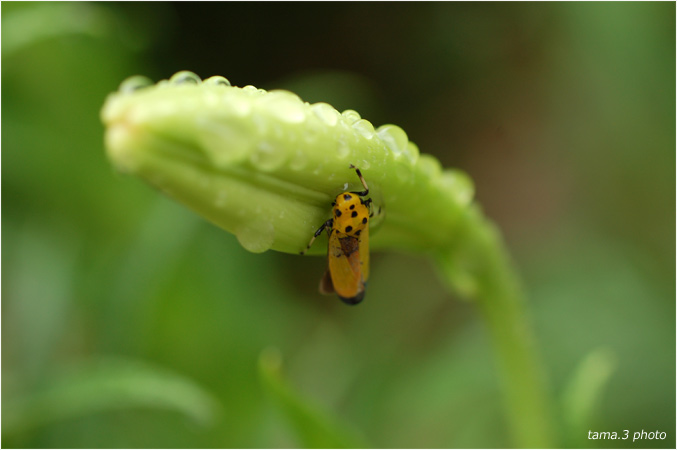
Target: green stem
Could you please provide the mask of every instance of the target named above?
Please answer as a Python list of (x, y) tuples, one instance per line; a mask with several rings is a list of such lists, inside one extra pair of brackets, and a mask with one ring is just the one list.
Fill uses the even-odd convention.
[(438, 259), (443, 272), (443, 276), (453, 289), (477, 301), (490, 331), (500, 370), (504, 393), (504, 400), (509, 424), (515, 445), (521, 448), (552, 448), (557, 440), (553, 423), (553, 412), (542, 366), (531, 329), (523, 292), (519, 284), (518, 278), (506, 253), (500, 234), (493, 224), (486, 220), (477, 207), (469, 208), (464, 224), (458, 228), (457, 244), (452, 250), (441, 254)]

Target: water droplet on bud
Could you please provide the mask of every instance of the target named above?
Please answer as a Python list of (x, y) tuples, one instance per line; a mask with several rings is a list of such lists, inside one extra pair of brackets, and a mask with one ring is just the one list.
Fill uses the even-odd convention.
[(288, 91), (277, 90), (269, 92), (260, 98), (260, 104), (267, 109), (265, 110), (282, 121), (288, 123), (302, 123), (305, 119), (305, 113), (304, 106), (299, 97)]
[(470, 177), (463, 172), (457, 170), (449, 169), (443, 172), (437, 182), (440, 187), (449, 195), (455, 199), (460, 205), (467, 205), (472, 201), (474, 194), (474, 185)]
[(170, 84), (197, 84), (201, 83), (200, 77), (194, 73), (189, 71), (180, 71), (173, 75), (169, 80)]
[(377, 131), (378, 136), (380, 137), (393, 154), (398, 155), (405, 151), (408, 142), (408, 138), (405, 132), (399, 127), (395, 125), (384, 125), (379, 127)]
[(218, 86), (222, 86), (227, 87), (231, 86), (231, 85), (230, 81), (226, 78), (221, 76), (213, 76), (203, 81), (203, 84), (207, 85)]
[(287, 158), (287, 153), (281, 148), (267, 141), (260, 141), (253, 153), (250, 155), (250, 162), (259, 169), (263, 171), (272, 171), (280, 167), (284, 163)]
[(340, 114), (330, 105), (326, 103), (316, 103), (311, 106), (312, 110), (319, 119), (327, 125), (331, 126), (335, 126), (339, 120)]
[(119, 92), (127, 94), (153, 85), (153, 82), (148, 78), (144, 76), (137, 75), (128, 78), (121, 83), (118, 90)]
[(372, 139), (375, 133), (373, 125), (368, 120), (362, 119), (353, 123), (352, 127), (362, 136), (367, 139)]
[(270, 221), (260, 220), (257, 220), (241, 225), (236, 233), (236, 236), (240, 244), (247, 250), (253, 253), (261, 253), (270, 249), (274, 241), (275, 233), (274, 225)]
[(359, 113), (353, 110), (348, 110), (342, 111), (342, 115), (348, 124), (352, 124), (361, 119), (361, 117)]
[(424, 154), (420, 156), (417, 165), (418, 169), (423, 173), (426, 178), (432, 181), (438, 178), (442, 172), (442, 168), (440, 163), (438, 159), (428, 154)]

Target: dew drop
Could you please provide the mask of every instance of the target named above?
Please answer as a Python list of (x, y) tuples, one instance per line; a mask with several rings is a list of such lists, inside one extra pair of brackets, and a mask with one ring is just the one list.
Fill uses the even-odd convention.
[(389, 149), (396, 155), (403, 153), (407, 149), (408, 138), (405, 132), (399, 127), (395, 125), (384, 125), (378, 128), (377, 133)]
[(434, 157), (427, 154), (422, 154), (418, 161), (417, 166), (420, 172), (422, 172), (425, 177), (430, 180), (434, 180), (438, 178), (442, 172), (442, 168), (440, 162)]
[(276, 146), (267, 141), (261, 141), (257, 146), (255, 150), (250, 157), (250, 161), (254, 166), (263, 171), (271, 171), (280, 167), (285, 161), (288, 154)]
[(235, 234), (240, 244), (247, 250), (253, 253), (261, 253), (271, 249), (275, 236), (275, 229), (273, 223), (266, 220), (259, 219), (242, 225), (241, 225)]
[(354, 123), (361, 119), (361, 117), (359, 113), (353, 110), (348, 109), (342, 112), (342, 115), (347, 122), (347, 123), (352, 125)]
[(245, 128), (232, 124), (228, 125), (227, 122), (219, 122), (202, 118), (197, 118), (196, 123), (200, 131), (197, 135), (197, 141), (201, 148), (212, 164), (218, 167), (226, 167), (232, 164), (246, 159), (252, 146), (254, 145)]
[(419, 159), (420, 153), (418, 146), (414, 143), (409, 140), (402, 154), (403, 158), (413, 166), (417, 161)]
[(148, 78), (144, 76), (137, 75), (128, 78), (121, 83), (119, 87), (118, 91), (122, 93), (127, 94), (153, 85), (153, 82)]
[(336, 153), (339, 159), (346, 159), (351, 152), (351, 149), (349, 145), (342, 139), (340, 139), (337, 146)]
[(367, 160), (363, 159), (362, 159), (357, 167), (361, 169), (362, 170), (367, 170), (369, 169), (371, 165)]
[(189, 71), (180, 71), (175, 74), (170, 78), (169, 83), (172, 84), (197, 84), (201, 83), (200, 77), (194, 73)]
[(331, 126), (335, 126), (339, 120), (340, 114), (330, 105), (326, 103), (320, 103), (312, 104), (311, 109), (320, 120), (327, 125)]
[(312, 145), (317, 142), (320, 137), (322, 129), (321, 125), (315, 121), (307, 121), (304, 125), (302, 132), (304, 141), (308, 144)]
[(306, 153), (302, 150), (298, 149), (290, 161), (289, 166), (292, 170), (297, 171), (301, 171), (307, 166), (308, 160)]
[(460, 205), (467, 205), (472, 201), (474, 194), (474, 185), (469, 176), (462, 172), (457, 170), (446, 170), (441, 175), (437, 182), (440, 187), (449, 195), (451, 195)]
[(352, 124), (352, 127), (362, 136), (367, 139), (373, 139), (375, 132), (373, 125), (368, 120), (362, 119)]
[(231, 84), (230, 82), (227, 78), (220, 76), (213, 76), (203, 81), (203, 84), (207, 85), (218, 86), (228, 87), (232, 85)]
[(305, 113), (304, 106), (299, 97), (292, 93), (287, 91), (278, 90), (269, 92), (264, 96), (261, 97), (260, 104), (272, 115), (282, 121), (288, 123), (302, 123), (305, 119)]

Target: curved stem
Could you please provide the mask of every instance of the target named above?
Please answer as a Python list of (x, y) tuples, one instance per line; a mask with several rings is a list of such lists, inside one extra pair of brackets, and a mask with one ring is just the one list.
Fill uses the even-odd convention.
[(500, 234), (493, 225), (484, 218), (478, 208), (469, 208), (464, 225), (458, 228), (457, 244), (451, 251), (440, 254), (439, 261), (444, 276), (450, 287), (464, 295), (476, 300), (490, 331), (501, 374), (507, 417), (515, 445), (520, 448), (553, 448), (557, 440), (554, 427), (552, 407), (542, 365), (539, 357), (526, 308), (524, 295), (515, 272), (505, 250)]

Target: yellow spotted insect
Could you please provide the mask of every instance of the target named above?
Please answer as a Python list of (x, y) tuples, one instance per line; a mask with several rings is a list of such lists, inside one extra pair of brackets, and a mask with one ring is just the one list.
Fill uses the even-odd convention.
[(329, 242), (328, 247), (328, 268), (320, 284), (320, 292), (324, 294), (336, 293), (343, 302), (350, 305), (356, 305), (363, 300), (369, 275), (369, 226), (371, 198), (364, 199), (369, 193), (369, 189), (359, 169), (351, 164), (350, 168), (355, 170), (364, 188), (364, 191), (344, 192), (338, 195), (333, 203), (333, 215), (315, 233), (303, 254), (309, 249), (317, 237), (326, 229), (328, 233)]

